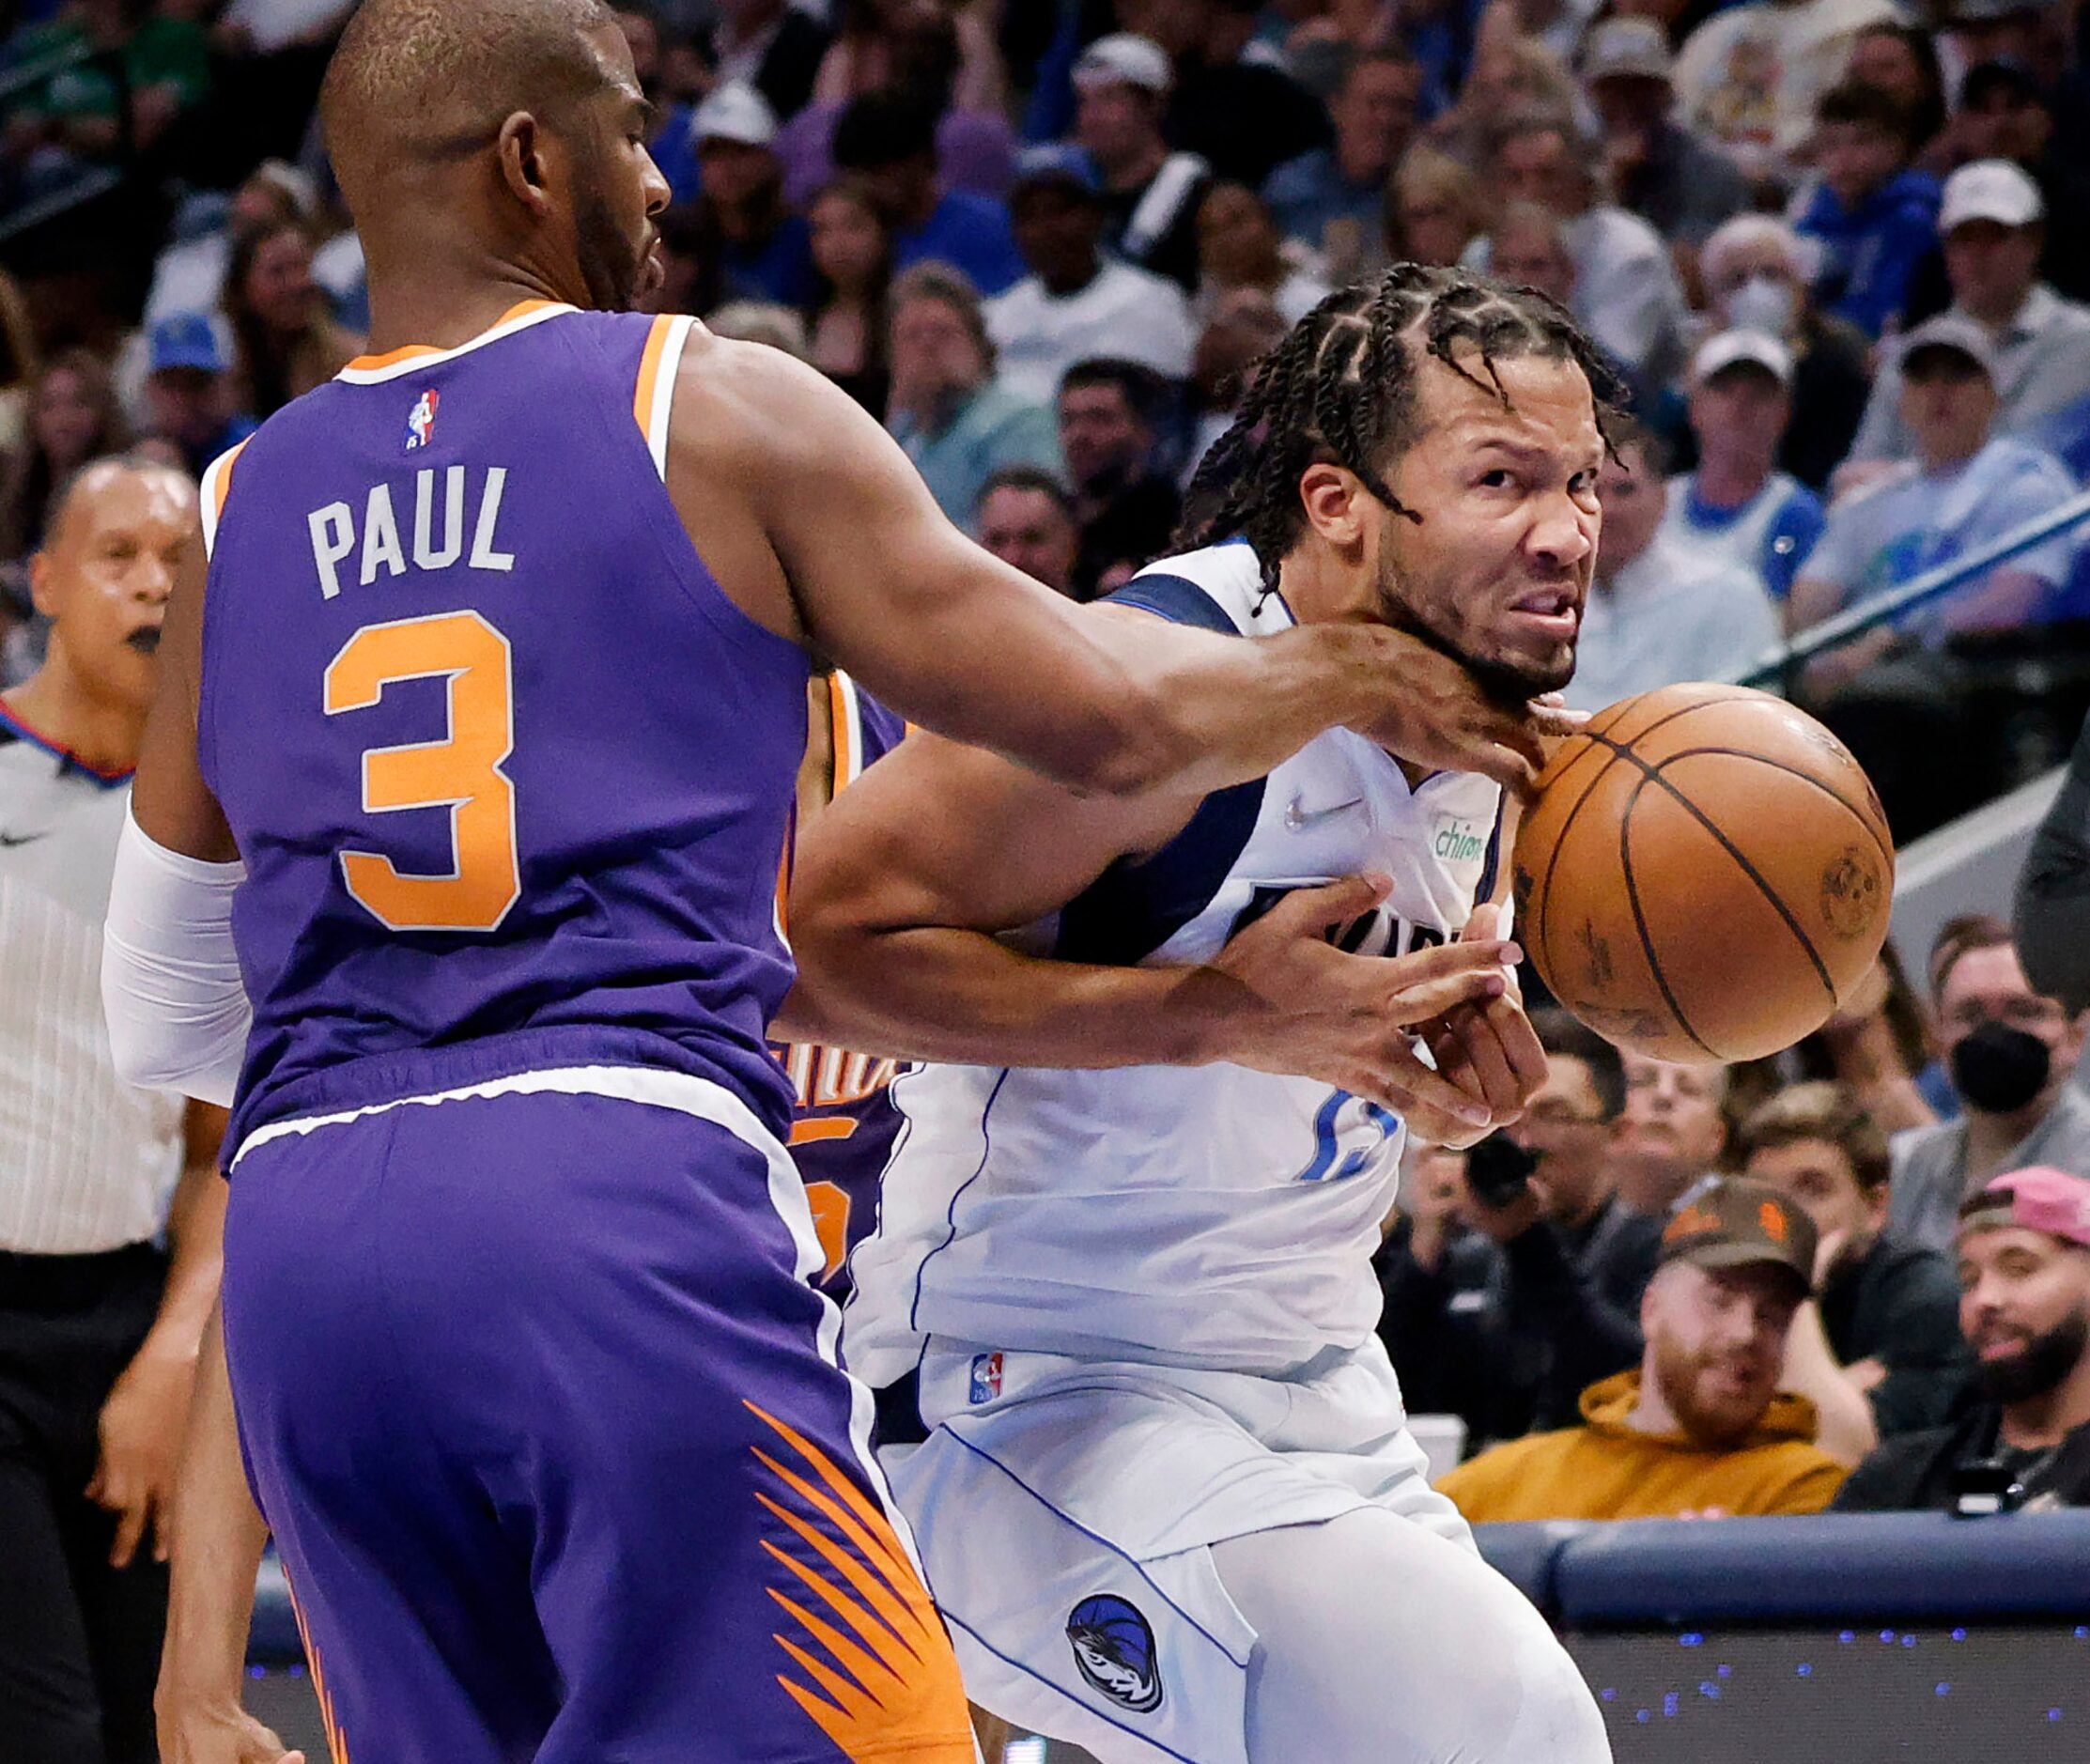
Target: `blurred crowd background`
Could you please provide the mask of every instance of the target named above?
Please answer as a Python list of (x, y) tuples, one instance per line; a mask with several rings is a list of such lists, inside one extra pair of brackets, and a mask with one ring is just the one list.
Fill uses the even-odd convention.
[[(1603, 481), (1603, 542), (1573, 698), (1589, 706), (1680, 679), (1742, 676), (1784, 641), (2046, 519), (2053, 530), (1934, 599), (1764, 675), (1823, 715), (1866, 764), (1903, 843), (1950, 825), (2064, 761), (2090, 705), (2090, 550), (2066, 515), (2090, 465), (2090, 9), (2067, 0), (634, 0), (616, 8), (658, 117), (653, 152), (673, 186), (659, 306), (802, 357), (883, 422), (952, 518), (1015, 567), (1086, 601), (1166, 551), (1248, 367), (1327, 292), (1398, 259), (1468, 264), (1545, 291), (1575, 315), (1635, 395)], [(1546, 1017), (1553, 1078), (1513, 1137), (1471, 1156), (1417, 1150), (1379, 1258), (1387, 1346), (1475, 1520), (2090, 1504), (2090, 1103), (2077, 1087), (2090, 963), (2020, 947), (2006, 877), (1900, 936), (1861, 997), (1800, 1048), (1752, 1068), (1665, 1068)], [(30, 583), (58, 493), (88, 460), (130, 450), (190, 472), (358, 353), (366, 317), (362, 256), (312, 122), (318, 81), (349, 0), (14, 0), (0, 23), (0, 688), (38, 668), (46, 627)], [(2062, 799), (2086, 825), (2047, 854), (2078, 877), (2090, 857), (2090, 794)]]

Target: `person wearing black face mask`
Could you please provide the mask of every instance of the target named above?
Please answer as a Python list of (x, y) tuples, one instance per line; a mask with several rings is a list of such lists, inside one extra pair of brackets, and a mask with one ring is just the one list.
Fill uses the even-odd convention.
[(1841, 1510), (1938, 1509), (1972, 1517), (2000, 1510), (2090, 1505), (2090, 1182), (2051, 1168), (2030, 1168), (1996, 1178), (1962, 1207), (1958, 1227), (1959, 1320), (1976, 1358), (1975, 1397), (1944, 1427), (1890, 1440), (1868, 1457), (1847, 1482), (1835, 1504)]
[(2059, 1000), (2036, 993), (2025, 977), (2008, 927), (1991, 918), (1969, 916), (1947, 922), (1932, 950), (1931, 975), (1938, 1017), (1955, 1088), (1965, 1106), (1964, 1119), (1906, 1133), (1894, 1140), (1889, 1230), (1906, 1240), (1949, 1250), (1959, 1207), (2000, 1171), (2038, 1164), (2090, 1176), (2090, 1101), (2071, 1081), (2090, 1017), (2070, 1014)]

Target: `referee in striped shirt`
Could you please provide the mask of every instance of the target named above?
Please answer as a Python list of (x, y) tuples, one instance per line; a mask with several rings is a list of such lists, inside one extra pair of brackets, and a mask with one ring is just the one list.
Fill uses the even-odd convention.
[(157, 1758), (151, 1703), (167, 1608), (168, 1504), (199, 1344), (218, 1290), (224, 1187), (216, 1171), (220, 1112), (126, 1086), (113, 1067), (99, 993), (101, 921), (150, 690), (159, 627), (178, 560), (194, 528), (194, 485), (164, 466), (112, 459), (88, 466), (67, 489), (30, 575), (38, 608), (53, 621), (44, 666), (0, 700), (0, 1755), (10, 1764), (147, 1764)]

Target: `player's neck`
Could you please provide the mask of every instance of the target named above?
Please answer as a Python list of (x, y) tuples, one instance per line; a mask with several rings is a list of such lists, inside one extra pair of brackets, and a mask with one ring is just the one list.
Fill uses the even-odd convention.
[(39, 738), (62, 748), (96, 772), (110, 775), (127, 773), (136, 766), (146, 716), (145, 706), (121, 704), (92, 694), (75, 675), (57, 654), (21, 686), (0, 697), (10, 713)]
[(447, 350), (472, 341), (492, 328), (517, 305), (532, 300), (570, 302), (571, 293), (554, 286), (550, 279), (521, 266), (506, 266), (474, 274), (461, 273), (455, 265), (436, 264), (428, 272), (371, 277), (369, 295), (371, 317), (368, 351), (375, 356), (410, 346)]

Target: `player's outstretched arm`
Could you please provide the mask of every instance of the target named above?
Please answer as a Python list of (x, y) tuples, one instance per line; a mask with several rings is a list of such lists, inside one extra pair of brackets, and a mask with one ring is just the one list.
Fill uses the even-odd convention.
[(1197, 805), (1194, 797), (1120, 798), (1075, 793), (998, 755), (917, 734), (813, 817), (801, 838), (790, 907), (800, 977), (779, 1032), (909, 1058), (1001, 1065), (1092, 1068), (1225, 1061), (1321, 1079), (1467, 1136), (1494, 1122), (1486, 1102), (1422, 1066), (1408, 1037), (1457, 1007), (1501, 997), (1514, 949), (1500, 941), (1469, 941), (1393, 961), (1345, 954), (1324, 940), (1325, 927), (1366, 911), (1384, 893), (1383, 882), (1356, 878), (1297, 893), (1239, 936), (1209, 965), (1176, 967), (1107, 967), (1029, 955), (995, 936), (1048, 917), (1119, 858), (1152, 850), (1180, 830)]
[(862, 410), (817, 374), (774, 350), (695, 335), (681, 364), (669, 452), (669, 488), (715, 575), (756, 622), (838, 662), (911, 721), (1017, 759), (1074, 787), (1128, 795), (1166, 786), (1196, 795), (1262, 774), (1328, 727), (1352, 726), (1428, 765), (1453, 763), (1521, 783), (1535, 772), (1548, 711), (1507, 710), (1491, 703), (1462, 669), (1404, 634), (1369, 624), (1322, 625), (1251, 642), (1152, 620), (1111, 622), (1058, 596), (973, 545), (941, 514), (900, 448)]

